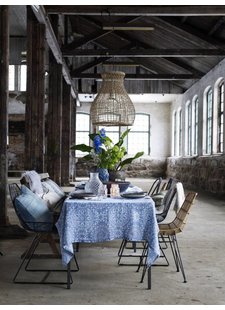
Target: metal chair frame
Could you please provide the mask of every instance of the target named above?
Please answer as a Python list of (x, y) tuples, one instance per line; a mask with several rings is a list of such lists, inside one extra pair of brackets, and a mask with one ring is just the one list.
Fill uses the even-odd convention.
[[(62, 258), (59, 254), (58, 250), (54, 242), (53, 243), (54, 239), (52, 235), (53, 231), (54, 223), (32, 222), (25, 222), (17, 211), (15, 207), (15, 201), (16, 197), (20, 194), (20, 188), (17, 183), (9, 184), (9, 191), (12, 202), (16, 213), (19, 219), (20, 223), (25, 230), (36, 233), (29, 247), (22, 256), (22, 261), (19, 266), (13, 278), (13, 283), (28, 284), (67, 284), (67, 281), (60, 281), (56, 282), (50, 281), (46, 281), (49, 276), (51, 272), (67, 272), (67, 269), (43, 269), (37, 268), (39, 269), (28, 268), (31, 262), (31, 260), (38, 256), (39, 258), (48, 256), (42, 254), (35, 256), (35, 252), (39, 245), (44, 240), (48, 242), (52, 250), (56, 254), (52, 254), (47, 257), (55, 258)], [(24, 281), (16, 280), (21, 270), (25, 264), (24, 270), (28, 272), (45, 272), (44, 278), (40, 281)], [(43, 231), (42, 229), (38, 228), (40, 224), (44, 224), (51, 225), (51, 229), (47, 229)], [(72, 269), (73, 272), (79, 271), (79, 267), (76, 258), (74, 254), (74, 258), (76, 269)], [(34, 229), (30, 228), (29, 224), (34, 225)], [(70, 275), (70, 281), (72, 284), (72, 278)], [(37, 228), (35, 229), (35, 224), (37, 224)], [(25, 263), (27, 259), (27, 263)]]
[(162, 182), (162, 178), (160, 177), (156, 179), (151, 186), (148, 192), (149, 197), (150, 196), (154, 194), (157, 194), (159, 192), (160, 186)]
[[(132, 247), (127, 247), (127, 244), (131, 242), (130, 241), (123, 239), (120, 246), (118, 253), (119, 258), (118, 261), (118, 265), (133, 266), (139, 266), (139, 263), (134, 264), (132, 263), (121, 264), (121, 258), (124, 257), (130, 257), (137, 258), (137, 257), (141, 258), (143, 256), (143, 252), (139, 255), (127, 254), (123, 254), (125, 249), (133, 249), (133, 252), (136, 253), (137, 245), (137, 243), (142, 244), (142, 247), (138, 247), (144, 251), (145, 246), (145, 241), (140, 241), (132, 242)], [(176, 188), (175, 186), (168, 190), (168, 191), (164, 198), (164, 202), (163, 203), (164, 207), (161, 213), (156, 214), (157, 221), (158, 223), (163, 221), (166, 217), (168, 213), (173, 201), (176, 194)], [(161, 248), (162, 256), (166, 258), (167, 263), (168, 261), (162, 247)], [(166, 243), (164, 243), (166, 247), (167, 247)]]

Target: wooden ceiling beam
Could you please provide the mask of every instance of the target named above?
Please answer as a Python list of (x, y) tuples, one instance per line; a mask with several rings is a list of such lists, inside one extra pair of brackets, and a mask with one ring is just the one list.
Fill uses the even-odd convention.
[(101, 57), (97, 59), (87, 63), (79, 67), (72, 71), (71, 72), (71, 76), (73, 77), (78, 75), (82, 73), (82, 72), (92, 68), (110, 59), (112, 57)]
[(67, 65), (64, 59), (63, 58), (62, 53), (52, 27), (49, 19), (45, 11), (44, 6), (34, 6), (30, 5), (39, 23), (44, 24), (46, 28), (46, 39), (49, 46), (57, 62), (58, 63), (62, 64), (62, 69), (64, 78), (67, 83), (67, 84), (71, 85), (71, 94), (73, 98), (77, 98), (77, 92), (73, 81), (70, 75), (70, 73)]
[(165, 16), (225, 16), (225, 5), (128, 5), (130, 6), (122, 5), (59, 5), (47, 5), (45, 7), (48, 14), (66, 14), (70, 15), (105, 16)]
[(74, 41), (69, 44), (62, 47), (62, 52), (65, 53), (68, 51), (70, 51), (80, 47), (84, 45), (94, 41), (103, 37), (113, 32), (111, 31), (106, 31), (98, 30), (88, 35), (83, 38)]
[(129, 49), (121, 49), (117, 50), (109, 49), (77, 49), (70, 52), (63, 53), (63, 57), (141, 57), (139, 58), (146, 57), (202, 57), (206, 57), (225, 56), (225, 49)]
[[(193, 74), (201, 75), (204, 72), (197, 70), (186, 63), (179, 58), (179, 59), (172, 58), (168, 58), (164, 57), (163, 59), (167, 61), (170, 65), (178, 67), (183, 70), (191, 72)], [(149, 48), (153, 48), (154, 47), (150, 45), (145, 43), (144, 42), (137, 39), (135, 39), (135, 44), (139, 47), (147, 49)], [(152, 64), (150, 69), (149, 66), (149, 65), (145, 63), (145, 61), (143, 57), (141, 61), (141, 59), (135, 60), (132, 59), (132, 61), (138, 62), (144, 68), (154, 73), (152, 69)], [(128, 41), (132, 41), (132, 37), (129, 35), (125, 33), (120, 31), (116, 31), (115, 34), (118, 35), (124, 39)]]
[(208, 34), (196, 28), (178, 21), (176, 18), (172, 17), (155, 17), (152, 22), (154, 23), (156, 27), (161, 27), (162, 29), (166, 29), (166, 31), (170, 31), (174, 37), (180, 37), (183, 41), (187, 41), (196, 46), (206, 48), (211, 48), (215, 47), (218, 48), (223, 48), (225, 45), (225, 40), (222, 39), (218, 40), (214, 38), (208, 36)]
[[(199, 79), (203, 76), (197, 76), (189, 74), (126, 74), (125, 76), (125, 80), (180, 80), (195, 79)], [(86, 73), (88, 74), (82, 73), (84, 74), (74, 75), (73, 78), (76, 79), (92, 79), (97, 80), (95, 79), (102, 80), (101, 75), (102, 74), (98, 74)]]
[(210, 30), (208, 33), (209, 36), (210, 34), (210, 36), (214, 34), (225, 22), (225, 17), (221, 17), (214, 25)]

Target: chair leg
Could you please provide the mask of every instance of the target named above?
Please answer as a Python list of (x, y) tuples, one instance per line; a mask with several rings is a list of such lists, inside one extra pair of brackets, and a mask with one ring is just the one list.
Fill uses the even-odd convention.
[[(139, 249), (141, 248), (137, 247), (137, 242), (135, 241), (128, 241), (124, 239), (123, 239), (121, 243), (120, 247), (118, 251), (118, 255), (119, 257), (118, 261), (118, 265), (129, 266), (137, 266), (140, 264), (124, 263), (120, 263), (122, 257), (130, 257), (137, 258), (143, 256), (141, 255), (124, 254), (123, 253), (126, 247), (128, 249), (132, 249), (135, 254), (138, 248)], [(131, 242), (133, 246), (128, 248), (127, 245), (128, 242)], [(144, 245), (144, 242), (140, 242), (143, 243)], [(142, 246), (141, 249), (143, 249)]]
[(185, 283), (187, 282), (186, 277), (184, 270), (184, 268), (180, 252), (177, 239), (175, 234), (174, 236), (172, 236), (174, 247), (176, 249), (177, 257), (177, 261), (183, 276), (184, 282)]
[[(30, 246), (27, 251), (26, 251), (22, 261), (13, 279), (14, 284), (15, 283), (26, 284), (66, 284), (69, 282), (46, 282), (46, 280), (52, 271), (53, 272), (65, 272), (68, 270), (60, 269), (29, 269), (28, 267), (31, 261), (34, 256), (35, 251), (37, 248), (39, 244), (42, 239), (42, 235), (37, 233), (32, 241)], [(28, 260), (25, 266), (24, 270), (30, 272), (45, 272), (45, 274), (42, 280), (38, 282), (30, 281), (20, 281), (16, 280), (18, 275), (19, 275), (21, 269), (24, 264), (26, 259), (28, 259)], [(75, 256), (74, 254), (74, 259), (76, 267), (76, 269), (69, 270), (72, 272), (77, 271), (79, 271), (79, 266)], [(70, 276), (70, 281), (71, 285), (73, 283), (72, 276)]]
[(169, 243), (171, 248), (171, 250), (174, 260), (177, 271), (178, 273), (180, 268), (179, 267), (178, 255), (176, 247), (174, 241), (173, 237), (168, 236)]

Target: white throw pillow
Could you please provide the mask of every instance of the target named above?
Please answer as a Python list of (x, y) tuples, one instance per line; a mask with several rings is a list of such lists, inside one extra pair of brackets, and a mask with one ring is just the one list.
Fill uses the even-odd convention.
[(42, 199), (47, 202), (47, 206), (51, 209), (55, 209), (54, 208), (58, 201), (59, 202), (62, 197), (55, 192), (51, 191), (50, 191), (46, 193), (42, 196)]

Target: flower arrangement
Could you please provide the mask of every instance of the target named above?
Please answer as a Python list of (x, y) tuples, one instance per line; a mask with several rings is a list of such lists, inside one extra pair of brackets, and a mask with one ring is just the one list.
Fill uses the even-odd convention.
[(113, 171), (120, 171), (125, 165), (130, 164), (133, 160), (138, 158), (142, 156), (145, 152), (140, 152), (136, 153), (134, 157), (124, 158), (127, 154), (126, 148), (123, 145), (124, 139), (129, 133), (130, 129), (127, 129), (121, 136), (115, 145), (110, 138), (106, 134), (105, 129), (102, 129), (97, 133), (88, 134), (90, 138), (93, 142), (93, 146), (89, 146), (85, 144), (81, 144), (75, 145), (70, 148), (73, 150), (77, 150), (89, 153), (82, 158), (88, 160), (93, 160), (97, 168), (104, 168)]

